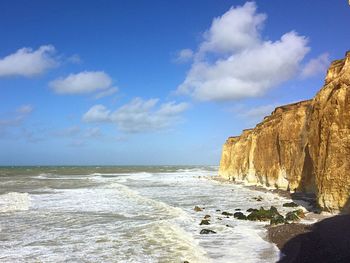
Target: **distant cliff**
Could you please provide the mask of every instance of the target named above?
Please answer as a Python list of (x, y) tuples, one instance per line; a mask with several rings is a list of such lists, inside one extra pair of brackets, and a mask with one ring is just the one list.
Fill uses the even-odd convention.
[(350, 63), (350, 52), (347, 52), (346, 57), (341, 60), (333, 61), (327, 73), (325, 84), (313, 99), (283, 106), (277, 108), (253, 129), (243, 131), (242, 135), (235, 137), (229, 137), (224, 145), (220, 164), (219, 175), (228, 179), (282, 189), (316, 193), (317, 201), (322, 209), (329, 211), (350, 211)]

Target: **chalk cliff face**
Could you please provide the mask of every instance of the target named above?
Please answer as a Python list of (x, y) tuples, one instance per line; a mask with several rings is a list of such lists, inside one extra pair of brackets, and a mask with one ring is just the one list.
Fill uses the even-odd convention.
[(228, 179), (282, 189), (316, 193), (319, 206), (325, 210), (332, 211), (340, 210), (345, 211), (350, 211), (350, 67), (350, 52), (347, 52), (345, 59), (334, 61), (331, 65), (327, 74), (324, 86), (312, 100), (304, 101), (279, 107), (274, 110), (271, 115), (267, 117), (253, 129), (243, 131), (240, 136), (228, 138), (224, 145), (220, 164), (219, 175)]

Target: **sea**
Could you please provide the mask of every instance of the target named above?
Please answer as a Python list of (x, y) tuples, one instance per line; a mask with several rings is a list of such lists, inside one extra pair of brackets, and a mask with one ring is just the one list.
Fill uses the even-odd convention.
[[(212, 180), (218, 175), (218, 167), (214, 166), (64, 166), (52, 167), (0, 167), (0, 262), (133, 262), (173, 262), (182, 263), (186, 261), (191, 263), (220, 262), (274, 262), (279, 259), (280, 253), (276, 246), (267, 240), (266, 223), (240, 220), (222, 215), (224, 211), (233, 213), (239, 209), (244, 213), (250, 208), (269, 207), (273, 204), (281, 213), (289, 210), (281, 205), (290, 200), (272, 193), (259, 191), (240, 185)], [(210, 225), (199, 225), (205, 215), (210, 215)], [(217, 232), (209, 234), (200, 234), (202, 229), (208, 229)], [(194, 211), (195, 206), (201, 207), (203, 211)]]

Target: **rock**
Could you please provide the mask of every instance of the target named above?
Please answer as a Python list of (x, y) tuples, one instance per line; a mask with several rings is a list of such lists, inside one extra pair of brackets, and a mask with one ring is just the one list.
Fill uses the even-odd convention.
[(328, 70), (324, 85), (313, 99), (290, 104), (278, 107), (253, 129), (244, 130), (240, 136), (229, 137), (223, 147), (219, 171), (220, 176), (229, 180), (247, 182), (251, 184), (262, 185), (275, 188), (316, 194), (317, 204), (324, 210), (334, 212), (339, 211), (350, 212), (350, 121), (350, 52), (347, 52), (345, 58), (333, 62)]
[(194, 209), (194, 211), (199, 212), (203, 210), (203, 209), (198, 206), (195, 206)]
[(236, 208), (235, 211), (241, 211), (241, 209), (240, 208)]
[(262, 206), (259, 210), (255, 211), (252, 211), (247, 217), (248, 220), (253, 221), (268, 221), (275, 217), (276, 216), (280, 215), (279, 214), (276, 208), (272, 206), (269, 210), (265, 210)]
[(247, 211), (248, 212), (258, 211), (258, 209), (249, 208)]
[(300, 219), (294, 211), (292, 212), (288, 212), (285, 217), (286, 221), (290, 221), (295, 222), (299, 221)]
[(270, 212), (276, 215), (278, 215), (279, 214), (277, 208), (273, 206), (270, 207)]
[(182, 263), (189, 263), (189, 261), (185, 261)]
[(232, 227), (230, 225), (226, 225), (226, 227)]
[(233, 216), (233, 214), (229, 212), (224, 211), (223, 213), (222, 211), (222, 215), (229, 216)]
[(210, 224), (209, 220), (203, 219), (200, 223), (199, 225), (210, 225)]
[(235, 212), (234, 214), (234, 218), (236, 218), (240, 220), (245, 220), (248, 218), (241, 212)]
[(218, 220), (222, 220), (222, 218), (217, 218)]
[(254, 197), (252, 198), (257, 201), (261, 201), (264, 199), (260, 196), (256, 197)]
[(305, 214), (303, 210), (301, 209), (297, 209), (299, 210), (292, 211), (300, 218), (304, 218), (305, 216)]
[(271, 225), (285, 224), (286, 221), (285, 220), (283, 216), (281, 215), (278, 215), (274, 216), (272, 219), (271, 217), (270, 224)]
[(204, 216), (204, 219), (209, 219), (211, 216), (207, 214), (207, 215)]
[(216, 212), (220, 212), (221, 210), (220, 209), (216, 209)]
[(285, 203), (284, 202), (283, 207), (298, 207), (299, 205), (293, 202), (288, 202), (290, 203)]
[(216, 232), (212, 230), (208, 229), (202, 229), (200, 232), (200, 234), (216, 234)]

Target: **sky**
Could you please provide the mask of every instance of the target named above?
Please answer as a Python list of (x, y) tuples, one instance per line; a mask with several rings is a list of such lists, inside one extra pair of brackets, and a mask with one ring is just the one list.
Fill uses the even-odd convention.
[(350, 7), (347, 0), (330, 0), (260, 1), (250, 2), (234, 0), (179, 0), (77, 1), (5, 0), (0, 2), (0, 94), (0, 165), (140, 165), (219, 164), (222, 146), (227, 137), (240, 134), (243, 129), (253, 127), (277, 106), (312, 98), (322, 86), (327, 68), (332, 60), (343, 58), (346, 51), (350, 49)]

